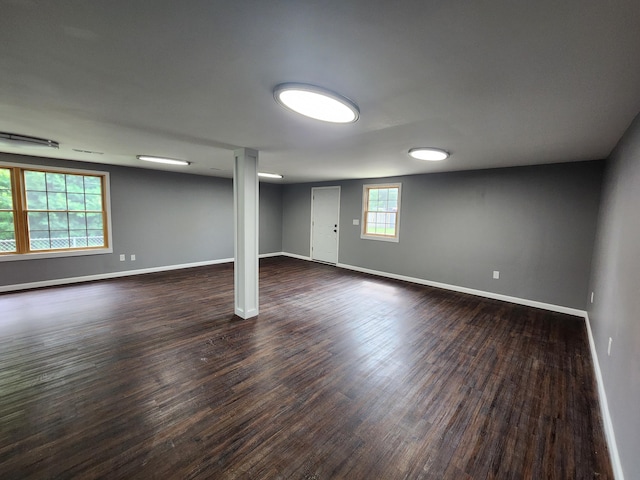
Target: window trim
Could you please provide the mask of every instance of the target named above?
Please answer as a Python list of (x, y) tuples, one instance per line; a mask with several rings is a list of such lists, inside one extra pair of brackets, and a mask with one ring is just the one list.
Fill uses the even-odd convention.
[[(113, 253), (110, 186), (110, 173), (105, 171), (80, 169), (60, 167), (54, 167), (45, 165), (17, 163), (1, 160), (0, 167), (4, 168), (37, 171), (42, 171), (54, 173), (74, 174), (92, 176), (100, 176), (104, 179), (103, 192), (104, 210), (107, 218), (104, 227), (107, 247), (88, 248), (71, 250), (59, 250), (37, 251), (26, 253), (6, 253), (0, 254), (0, 262), (11, 261), (31, 260), (53, 258), (108, 254)], [(24, 195), (22, 181), (18, 176), (14, 174), (12, 185), (14, 189), (14, 195)], [(23, 224), (21, 228), (16, 228), (16, 241), (27, 233)], [(22, 219), (16, 218), (16, 226), (24, 223)]]
[[(363, 187), (361, 221), (361, 239), (373, 240), (398, 243), (399, 239), (401, 208), (402, 183), (383, 183), (379, 184), (364, 184)], [(367, 222), (366, 221), (366, 207), (368, 199), (368, 189), (379, 189), (381, 188), (398, 188), (398, 208), (396, 214), (396, 229), (395, 236), (390, 236), (371, 234), (366, 233)]]

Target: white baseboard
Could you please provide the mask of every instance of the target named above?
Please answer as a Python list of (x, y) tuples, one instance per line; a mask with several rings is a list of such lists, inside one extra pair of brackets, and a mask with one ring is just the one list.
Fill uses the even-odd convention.
[(312, 258), (308, 256), (305, 256), (287, 252), (282, 252), (282, 255), (285, 256), (302, 260), (311, 261), (312, 261)]
[[(54, 286), (58, 286), (76, 283), (116, 278), (144, 274), (175, 270), (203, 266), (233, 262), (235, 258), (225, 258), (214, 260), (197, 262), (132, 270), (113, 272), (101, 274), (64, 278), (10, 285), (0, 286), (0, 293)], [(271, 252), (273, 253), (260, 254), (258, 258), (265, 258), (278, 256), (282, 256), (284, 252)]]
[(114, 272), (92, 275), (56, 279), (12, 285), (0, 286), (0, 293), (30, 289), (70, 284), (123, 277), (151, 273), (175, 270), (203, 266), (233, 262), (234, 258), (224, 258), (215, 260), (165, 266)]
[(271, 253), (259, 254), (259, 258), (268, 258), (273, 257), (280, 256), (284, 255), (283, 252), (273, 252)]
[(624, 480), (624, 475), (615, 437), (614, 430), (608, 406), (607, 398), (594, 340), (590, 324), (589, 316), (585, 312), (585, 318), (590, 348), (597, 384), (600, 409), (604, 425), (604, 429), (607, 442), (615, 480)]
[(409, 282), (448, 290), (503, 301), (547, 310), (582, 317), (586, 315), (586, 311), (558, 305), (551, 304), (515, 297), (484, 291), (426, 280), (419, 278), (384, 272), (369, 269), (351, 265), (338, 263), (337, 267), (370, 274)]

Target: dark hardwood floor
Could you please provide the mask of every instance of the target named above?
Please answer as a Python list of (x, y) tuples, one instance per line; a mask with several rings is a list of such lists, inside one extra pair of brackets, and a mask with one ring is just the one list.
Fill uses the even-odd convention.
[(0, 479), (82, 478), (237, 479), (608, 479), (613, 479), (601, 424), (584, 320), (521, 306), (373, 277), (324, 265), (280, 257), (261, 260), (261, 314), (254, 320), (233, 319), (233, 265), (221, 265), (25, 292), (0, 295)]

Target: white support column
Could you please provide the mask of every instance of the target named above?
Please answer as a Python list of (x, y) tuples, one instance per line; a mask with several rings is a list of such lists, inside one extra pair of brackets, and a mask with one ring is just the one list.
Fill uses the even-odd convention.
[(258, 151), (246, 148), (234, 150), (235, 161), (234, 168), (234, 205), (235, 247), (234, 252), (235, 262), (234, 267), (235, 289), (235, 314), (244, 319), (250, 318), (258, 315), (259, 311), (258, 269), (259, 215)]

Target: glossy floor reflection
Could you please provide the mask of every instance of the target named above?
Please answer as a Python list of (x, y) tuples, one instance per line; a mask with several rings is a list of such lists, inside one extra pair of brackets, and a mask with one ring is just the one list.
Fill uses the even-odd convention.
[(370, 276), (323, 265), (281, 257), (261, 260), (261, 314), (256, 320), (233, 318), (233, 265), (204, 267), (63, 287), (0, 295), (0, 478), (232, 478), (359, 479), (612, 478), (601, 426), (584, 322), (574, 317)]

